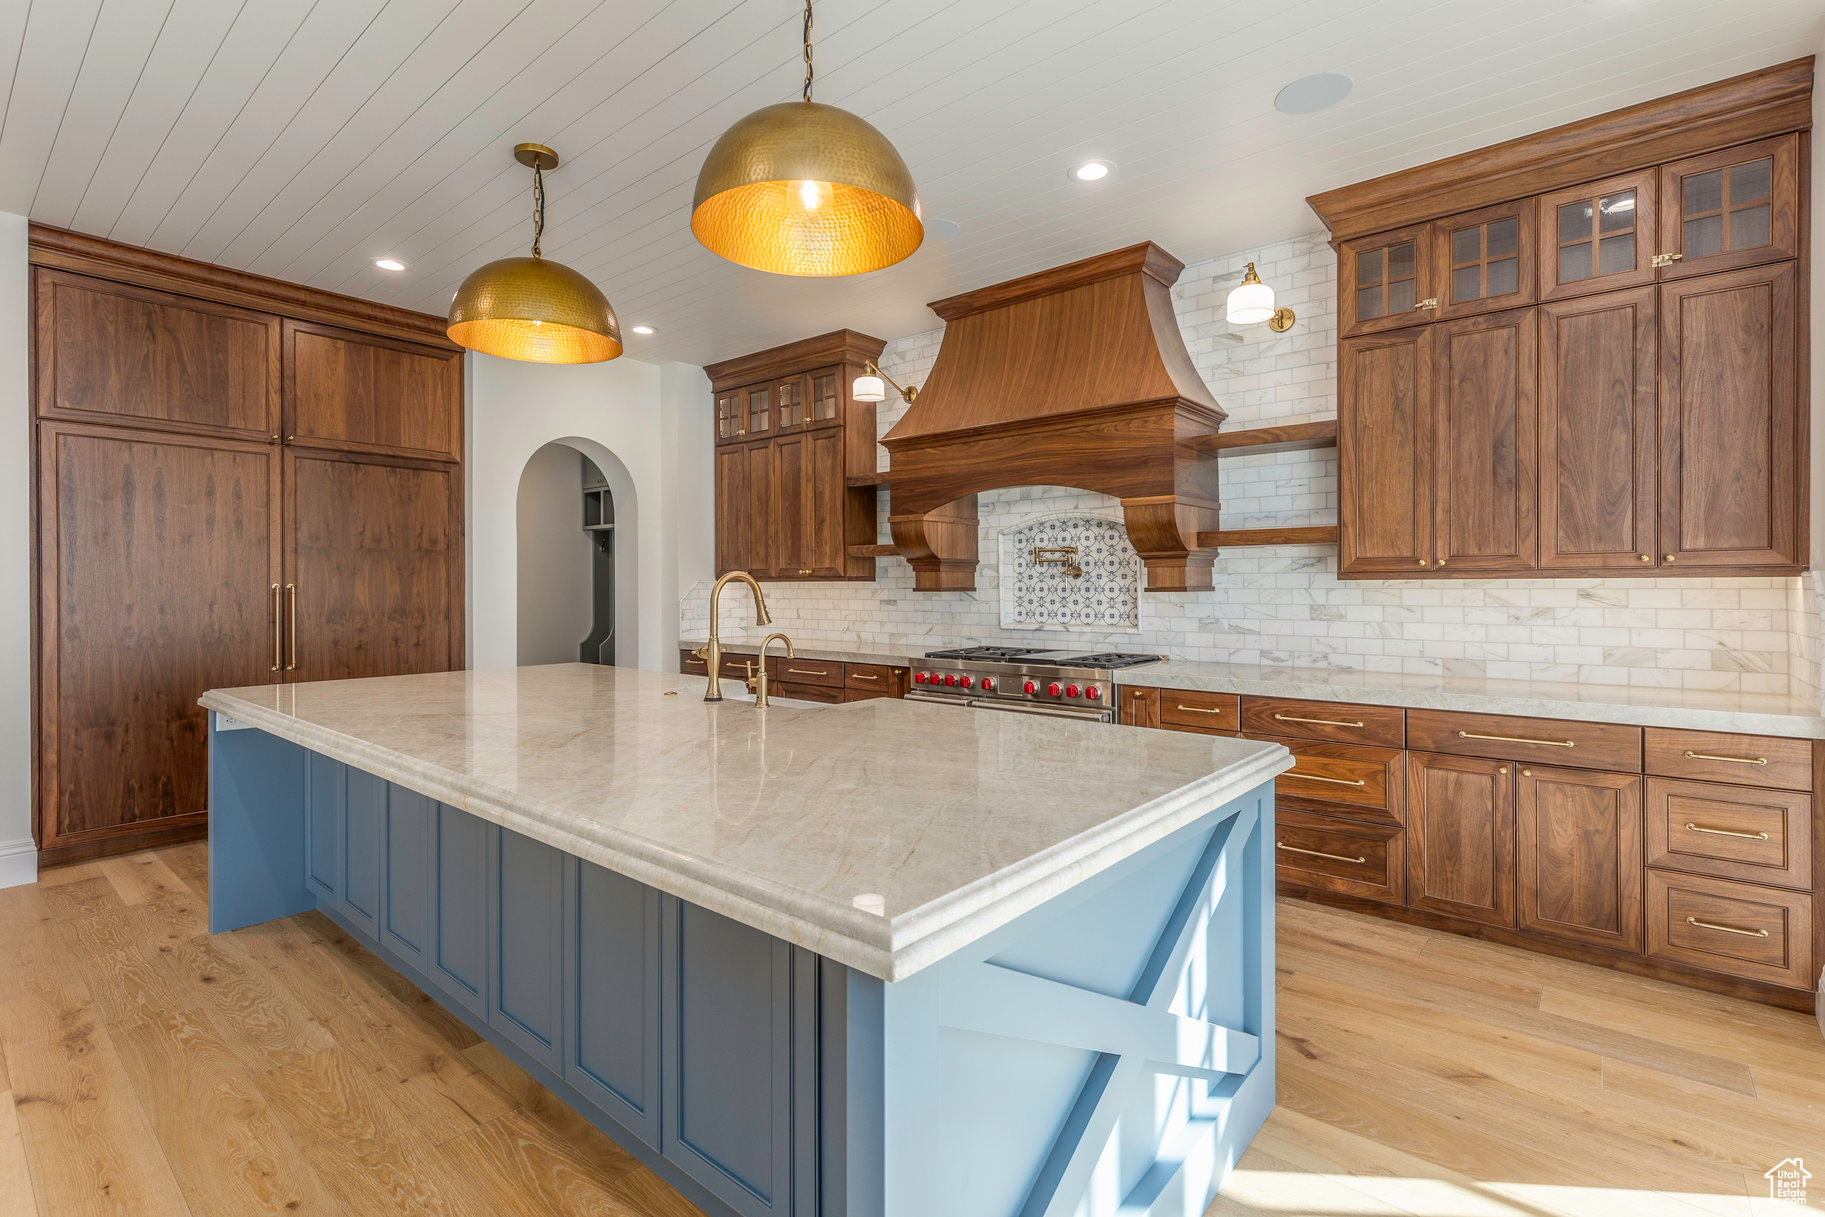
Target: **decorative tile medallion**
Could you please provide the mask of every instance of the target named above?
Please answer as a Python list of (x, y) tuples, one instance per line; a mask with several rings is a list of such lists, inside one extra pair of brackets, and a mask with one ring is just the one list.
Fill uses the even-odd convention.
[[(999, 533), (1001, 625), (1010, 629), (1050, 628), (1139, 631), (1139, 599), (1143, 565), (1120, 520), (1082, 514), (1057, 514), (1037, 518)], [(1056, 560), (1040, 562), (1042, 554)]]

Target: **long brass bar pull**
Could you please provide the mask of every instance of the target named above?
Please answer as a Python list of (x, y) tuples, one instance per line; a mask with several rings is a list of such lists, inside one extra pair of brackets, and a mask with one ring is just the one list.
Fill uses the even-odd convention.
[(1683, 753), (1688, 759), (1744, 764), (1748, 765), (1765, 766), (1769, 761), (1764, 757), (1742, 757), (1714, 754), (1706, 754), (1688, 750)]
[(1221, 708), (1217, 708), (1190, 706), (1179, 704), (1175, 708), (1180, 711), (1187, 712), (1211, 714), (1215, 714), (1222, 715), (1225, 711)]
[(1275, 721), (1291, 723), (1297, 723), (1355, 728), (1362, 728), (1366, 724), (1361, 721), (1351, 721), (1304, 717), (1276, 713), (1272, 716)]
[(295, 583), (287, 583), (286, 589), (289, 600), (289, 626), (290, 656), (284, 670), (291, 671), (298, 667), (298, 654), (297, 631), (298, 621), (297, 598), (297, 588)]
[(1765, 929), (1744, 929), (1700, 920), (1689, 915), (1685, 919), (1686, 923), (1695, 927), (1747, 937), (1768, 938), (1770, 933)]
[(1290, 770), (1281, 775), (1286, 778), (1358, 787), (1366, 786), (1366, 780), (1360, 779), (1351, 780), (1306, 773), (1295, 770)]
[(1684, 826), (1687, 831), (1706, 834), (1753, 840), (1765, 841), (1769, 839), (1769, 835), (1766, 831), (1758, 832), (1746, 832), (1706, 827), (1688, 821)]
[(273, 583), (270, 588), (272, 599), (273, 621), (273, 661), (270, 671), (275, 672), (281, 671), (283, 662), (283, 644), (282, 639), (284, 616), (281, 595), (281, 584)]
[(1282, 851), (1329, 860), (1352, 864), (1364, 864), (1367, 860), (1366, 856), (1358, 857), (1350, 857), (1291, 846), (1276, 842), (1276, 848)]
[(1542, 746), (1570, 748), (1575, 747), (1575, 741), (1542, 739), (1522, 737), (1512, 737), (1472, 733), (1458, 729), (1456, 734), (1459, 738), (1498, 742), (1506, 742)]

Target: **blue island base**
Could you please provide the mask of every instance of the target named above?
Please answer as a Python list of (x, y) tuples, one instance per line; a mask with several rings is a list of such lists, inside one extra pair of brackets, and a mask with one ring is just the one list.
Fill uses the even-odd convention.
[(1274, 1105), (1271, 781), (898, 983), (877, 979), (349, 765), (211, 715), (211, 926), (215, 933), (320, 908), (714, 1217), (1199, 1217)]

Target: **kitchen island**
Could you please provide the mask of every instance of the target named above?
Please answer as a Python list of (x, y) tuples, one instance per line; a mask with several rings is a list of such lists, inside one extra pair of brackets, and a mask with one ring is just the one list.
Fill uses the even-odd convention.
[(586, 665), (211, 690), (211, 928), (217, 932), (321, 908), (712, 1214), (869, 1217), (1200, 1214), (1273, 1105), (1272, 779), (1291, 763), (1284, 746), (880, 700), (837, 706), (701, 702), (702, 679)]

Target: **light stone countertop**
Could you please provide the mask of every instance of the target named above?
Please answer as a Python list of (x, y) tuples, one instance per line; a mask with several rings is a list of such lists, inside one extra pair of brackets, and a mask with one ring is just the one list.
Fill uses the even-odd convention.
[(900, 980), (1266, 781), (1292, 764), (1281, 745), (1178, 733), (1110, 730), (1106, 725), (886, 699), (831, 706), (783, 701), (761, 713), (746, 699), (704, 704), (702, 678), (582, 664), (209, 690), (202, 705), (879, 977)]
[[(1510, 680), (1169, 660), (1164, 663), (1117, 672), (1117, 685), (1167, 688), (1535, 717), (1580, 719), (1624, 724), (1817, 739), (1825, 739), (1825, 712), (1788, 696), (1547, 681)], [(930, 647), (811, 642), (796, 646), (798, 654), (808, 659), (907, 664)], [(759, 639), (725, 639), (724, 647), (753, 651)], [(683, 646), (699, 646), (702, 640), (689, 640)]]

